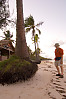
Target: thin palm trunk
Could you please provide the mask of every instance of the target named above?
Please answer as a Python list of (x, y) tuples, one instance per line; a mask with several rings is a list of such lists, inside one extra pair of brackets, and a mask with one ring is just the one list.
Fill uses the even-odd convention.
[(37, 60), (37, 54), (36, 47), (35, 36), (34, 38), (35, 48), (35, 52), (36, 58)]
[(37, 42), (37, 59), (40, 60), (39, 53), (39, 49), (38, 40)]
[(38, 47), (39, 49), (38, 42), (38, 38), (36, 43), (35, 33), (34, 32), (34, 37), (35, 49), (36, 61), (39, 61), (40, 60), (39, 55), (39, 50)]
[(34, 39), (35, 49), (36, 61), (38, 60), (37, 49), (35, 38), (35, 32), (34, 34)]
[(23, 4), (22, 0), (16, 0), (17, 6), (17, 19), (16, 32), (17, 32), (16, 35), (16, 55), (20, 57), (21, 58), (26, 58), (24, 59), (29, 58), (28, 50), (25, 36), (24, 24), (23, 13)]

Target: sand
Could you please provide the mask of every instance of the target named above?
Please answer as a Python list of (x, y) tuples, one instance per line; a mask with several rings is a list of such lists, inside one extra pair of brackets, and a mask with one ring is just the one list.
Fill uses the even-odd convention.
[(66, 99), (66, 64), (64, 67), (64, 78), (60, 78), (56, 76), (56, 74), (57, 72), (55, 67), (53, 63), (48, 61), (42, 61), (41, 64), (38, 65), (38, 70), (34, 76), (27, 81), (23, 82), (19, 82), (14, 84), (8, 85), (4, 85), (3, 87), (0, 83), (0, 99)]

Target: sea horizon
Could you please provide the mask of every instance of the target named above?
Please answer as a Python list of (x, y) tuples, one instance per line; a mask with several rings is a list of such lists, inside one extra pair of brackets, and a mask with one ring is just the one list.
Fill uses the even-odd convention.
[[(51, 60), (47, 60), (50, 62), (54, 62), (56, 60), (53, 59)], [(64, 65), (66, 65), (66, 59), (64, 59), (63, 62)]]

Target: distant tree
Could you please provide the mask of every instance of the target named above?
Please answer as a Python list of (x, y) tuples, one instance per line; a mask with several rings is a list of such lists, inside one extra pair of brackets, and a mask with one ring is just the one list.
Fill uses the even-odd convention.
[(8, 46), (13, 49), (14, 52), (15, 50), (15, 49), (13, 45), (14, 41), (13, 39), (12, 41), (13, 33), (12, 35), (8, 29), (6, 32), (3, 32), (4, 36), (1, 36), (0, 37), (4, 38), (2, 39), (4, 40), (8, 40)]
[(25, 28), (26, 32), (30, 32), (28, 31), (32, 30), (32, 37), (34, 40), (35, 48), (36, 60), (38, 60), (37, 55), (37, 53), (36, 48), (37, 50), (36, 45), (36, 40), (35, 38), (36, 34), (35, 36), (36, 29), (40, 35), (41, 33), (40, 29), (36, 28), (39, 26), (43, 24), (43, 22), (41, 22), (35, 25), (34, 19), (33, 16), (30, 15), (30, 16), (25, 19)]
[(9, 9), (8, 4), (8, 0), (0, 0), (0, 28), (4, 27), (8, 24), (8, 20), (7, 20), (9, 16), (9, 11), (8, 7)]
[(13, 49), (14, 52), (15, 50), (15, 49), (12, 43), (14, 43), (14, 40), (12, 40), (13, 34), (12, 35), (8, 29), (6, 32), (3, 32), (5, 37), (4, 38), (3, 36), (4, 40), (8, 40), (9, 42), (8, 46)]
[(5, 37), (4, 38), (5, 40), (9, 40), (13, 37), (13, 33), (12, 35), (8, 29), (6, 32), (3, 32)]
[[(39, 46), (38, 41), (39, 43), (39, 38), (38, 34), (35, 34), (35, 39), (34, 41), (34, 37), (32, 41), (35, 43), (36, 43), (36, 55), (38, 61), (39, 59), (40, 50)], [(35, 52), (34, 51), (34, 53), (35, 53)]]
[(39, 40), (38, 34), (35, 34), (35, 41), (33, 40), (35, 44), (36, 41), (36, 45), (38, 49), (39, 48), (38, 44), (38, 40)]

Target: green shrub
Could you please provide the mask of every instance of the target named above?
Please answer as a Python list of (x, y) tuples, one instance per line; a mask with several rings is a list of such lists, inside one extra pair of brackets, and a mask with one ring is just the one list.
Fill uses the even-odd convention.
[(37, 67), (36, 63), (32, 63), (23, 59), (22, 60), (16, 56), (11, 56), (11, 58), (7, 60), (0, 62), (0, 83), (4, 84), (5, 83), (9, 83), (7, 84), (12, 83), (19, 81), (26, 80), (32, 76), (34, 73), (35, 75), (36, 70), (37, 72), (38, 66)]

